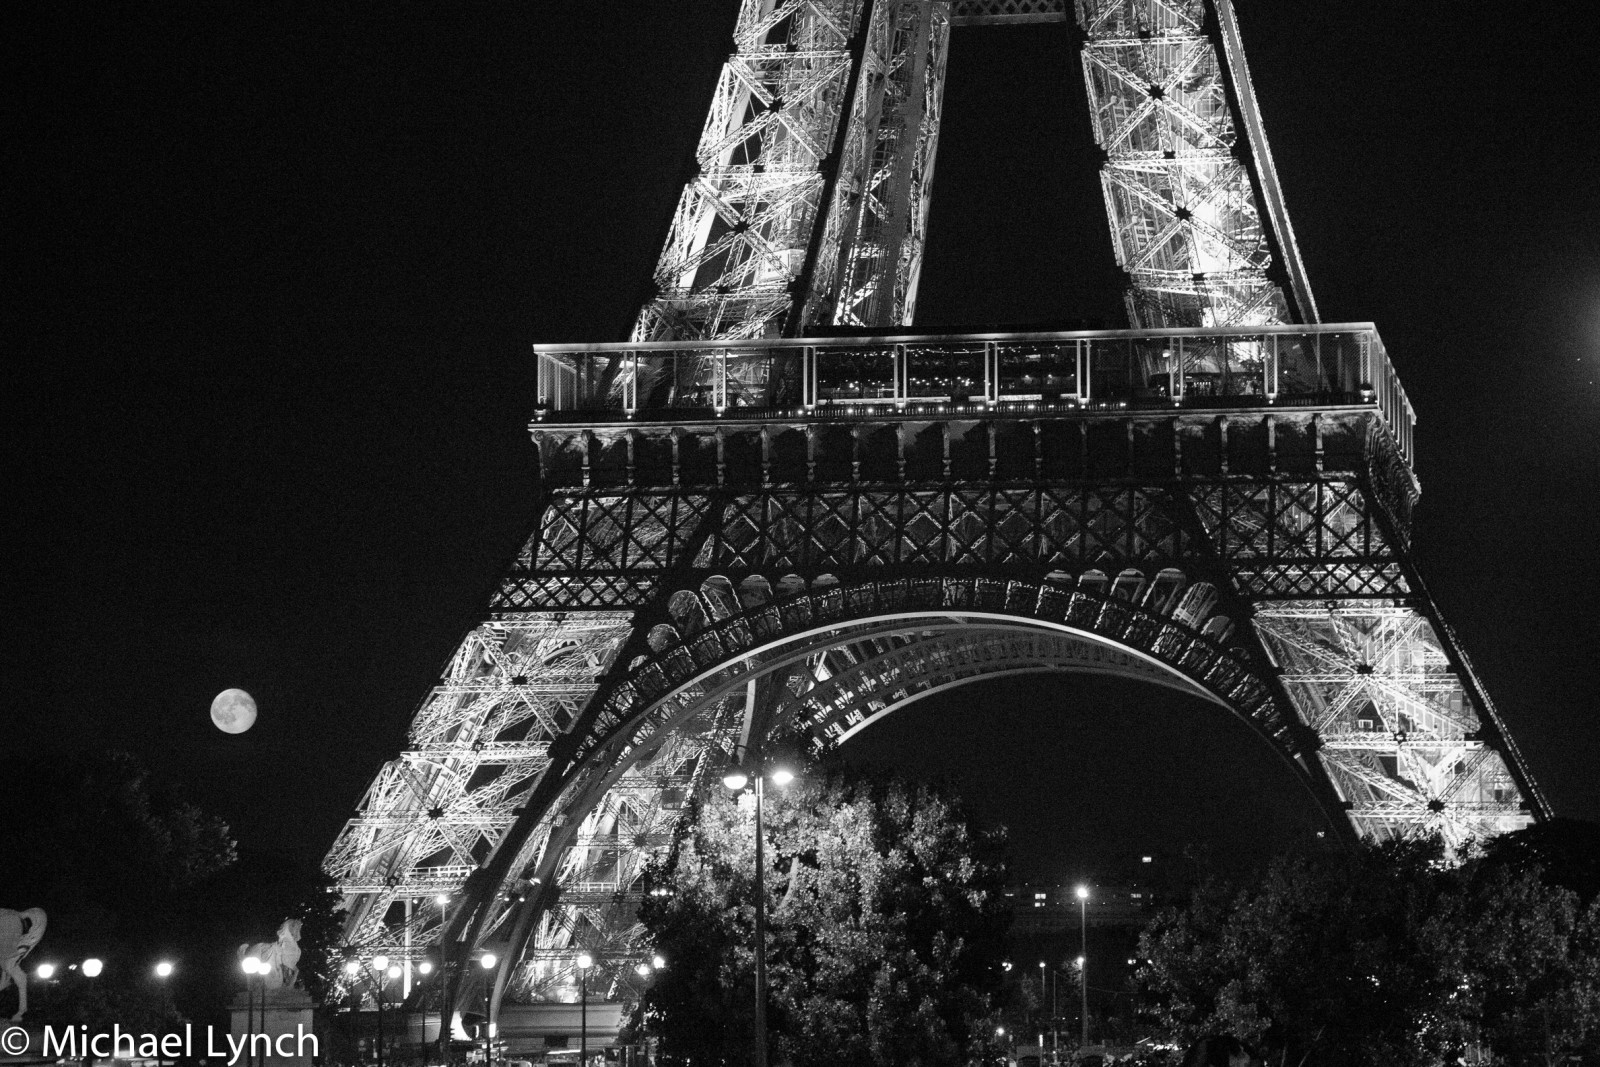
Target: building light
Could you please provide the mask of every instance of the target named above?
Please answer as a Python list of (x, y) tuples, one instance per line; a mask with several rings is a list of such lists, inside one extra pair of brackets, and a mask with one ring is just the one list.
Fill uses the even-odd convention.
[(1153, 862), (1153, 857), (1148, 855), (1143, 855), (1140, 862), (1148, 864)]

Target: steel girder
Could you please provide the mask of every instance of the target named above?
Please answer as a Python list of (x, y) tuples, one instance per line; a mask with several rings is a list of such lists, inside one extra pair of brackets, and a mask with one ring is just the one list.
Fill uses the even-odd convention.
[(948, 0), (745, 0), (696, 155), (699, 172), (684, 188), (655, 275), (657, 295), (644, 306), (633, 332), (636, 340), (757, 337), (799, 332), (805, 324), (831, 322), (908, 323), (915, 294), (936, 140), (948, 31)]
[[(1128, 309), (1132, 325), (1147, 327), (1250, 325), (1316, 321), (1316, 311), (1299, 260), (1256, 107), (1229, 0), (1078, 0), (1078, 19), (1084, 35), (1083, 62), (1094, 134), (1107, 156), (1101, 177), (1118, 263), (1130, 274)], [(1297, 302), (1292, 312), (1273, 273), (1275, 247)]]

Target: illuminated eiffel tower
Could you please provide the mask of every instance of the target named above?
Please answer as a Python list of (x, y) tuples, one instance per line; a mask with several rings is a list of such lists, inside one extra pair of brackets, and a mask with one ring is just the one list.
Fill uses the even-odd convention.
[[(403, 991), (425, 955), (451, 965), (456, 1003), (483, 1002), (464, 960), (495, 951), (493, 999), (571, 1000), (579, 949), (596, 955), (589, 990), (626, 1001), (640, 949), (638, 875), (665, 846), (688, 797), (735, 754), (779, 736), (826, 751), (885, 713), (962, 682), (1033, 670), (1111, 674), (1174, 688), (1228, 708), (1284, 758), (1339, 834), (1375, 839), (1433, 831), (1456, 843), (1527, 825), (1549, 809), (1411, 560), (1413, 412), (1372, 324), (1320, 324), (1265, 138), (1229, 0), (1003, 0), (744, 0), (696, 158), (631, 341), (541, 347), (535, 421), (544, 499), (536, 530), (414, 718), (407, 749), (383, 769), (325, 861), (346, 896), (351, 952), (401, 961)], [(912, 331), (951, 31), (993, 23), (1074, 20), (1116, 255), (1127, 275), (1130, 330), (925, 336)]]

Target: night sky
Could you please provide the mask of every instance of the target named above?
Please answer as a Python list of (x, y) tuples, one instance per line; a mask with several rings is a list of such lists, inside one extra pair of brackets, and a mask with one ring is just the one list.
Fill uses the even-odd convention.
[[(101, 745), (133, 750), (230, 822), (245, 845), (322, 852), (404, 736), (411, 713), (531, 525), (536, 500), (531, 342), (623, 339), (644, 291), (730, 39), (734, 2), (681, 4), (40, 5), (16, 40), (13, 155), (25, 172), (6, 212), (11, 257), (6, 346), (10, 351), (13, 571), (7, 616), (6, 789), (25, 783), (27, 759)], [(1600, 478), (1600, 155), (1592, 74), (1600, 39), (1589, 5), (1240, 0), (1242, 27), (1281, 178), (1324, 321), (1375, 321), (1418, 411), (1418, 560), (1558, 813), (1600, 819), (1600, 702), (1594, 697)], [(867, 729), (852, 756), (955, 777), (986, 818), (1011, 823), (1023, 874), (1077, 871), (1082, 856), (1130, 842), (1258, 850), (1305, 835), (1311, 809), (1265, 747), (1218, 709), (1134, 685), (1045, 677), (972, 687)], [(918, 324), (1095, 317), (1124, 326), (1078, 72), (1062, 26), (955, 32)], [(235, 685), (257, 696), (262, 718), (245, 736), (222, 736), (206, 718), (211, 695)]]

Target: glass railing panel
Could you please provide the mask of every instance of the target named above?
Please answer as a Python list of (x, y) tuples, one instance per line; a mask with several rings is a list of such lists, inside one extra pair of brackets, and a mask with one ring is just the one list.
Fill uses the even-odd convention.
[(1286, 334), (1276, 334), (1278, 374), (1278, 394), (1287, 399), (1318, 396), (1327, 391), (1327, 383), (1322, 371), (1318, 338), (1309, 334)]
[(777, 409), (799, 406), (801, 398), (801, 351), (797, 348), (768, 348), (751, 350), (728, 350), (724, 353), (726, 390), (725, 406), (729, 408), (749, 407)]
[(680, 349), (681, 350), (641, 352), (632, 354), (630, 361), (636, 360), (634, 402), (637, 410), (645, 411), (711, 408), (715, 406), (716, 378), (716, 353), (708, 350)]
[(894, 399), (895, 356), (893, 347), (864, 347), (819, 347), (816, 351), (817, 399), (823, 403), (851, 403)]
[(984, 370), (985, 346), (980, 343), (967, 344), (953, 343), (933, 345), (906, 344), (903, 351), (906, 362), (906, 394), (908, 398), (926, 400), (946, 400), (959, 403), (983, 397), (985, 381)]
[(1047, 342), (1001, 342), (996, 345), (998, 369), (997, 395), (1000, 400), (1052, 400), (1074, 396), (1078, 393), (1077, 343), (1071, 341)]
[(1108, 401), (1125, 401), (1133, 398), (1135, 388), (1147, 388), (1146, 379), (1140, 376), (1141, 369), (1135, 365), (1132, 341), (1124, 338), (1093, 339), (1089, 344), (1089, 385), (1090, 399), (1095, 402)]

